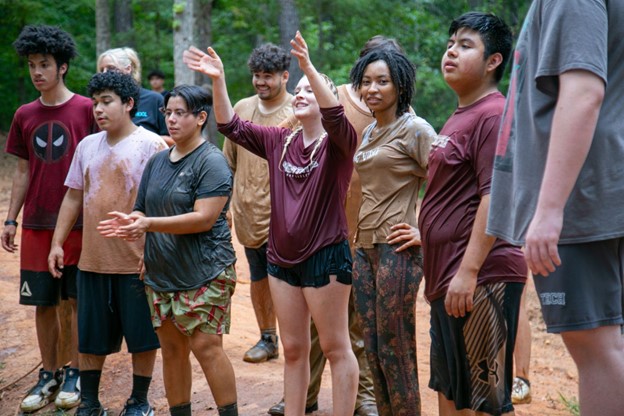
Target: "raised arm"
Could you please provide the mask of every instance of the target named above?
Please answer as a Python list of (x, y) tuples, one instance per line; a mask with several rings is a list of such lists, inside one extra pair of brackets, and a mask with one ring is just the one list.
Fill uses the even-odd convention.
[(223, 65), (222, 61), (212, 47), (207, 47), (207, 53), (202, 51), (192, 45), (188, 50), (184, 51), (183, 56), (183, 61), (190, 69), (204, 74), (211, 78), (213, 82), (213, 108), (216, 122), (222, 124), (229, 123), (235, 114), (228, 96)]
[(308, 48), (306, 43), (303, 37), (299, 31), (297, 31), (295, 37), (290, 42), (293, 49), (291, 51), (292, 55), (296, 57), (300, 67), (309, 82), (320, 108), (329, 108), (338, 106), (339, 104), (338, 100), (318, 71), (317, 71), (310, 60)]

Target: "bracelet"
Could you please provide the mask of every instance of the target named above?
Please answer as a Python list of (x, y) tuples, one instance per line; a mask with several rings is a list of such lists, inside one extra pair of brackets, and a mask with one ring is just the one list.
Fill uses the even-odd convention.
[(18, 222), (15, 220), (6, 220), (4, 223), (5, 226), (7, 226), (11, 225), (16, 227), (18, 226)]

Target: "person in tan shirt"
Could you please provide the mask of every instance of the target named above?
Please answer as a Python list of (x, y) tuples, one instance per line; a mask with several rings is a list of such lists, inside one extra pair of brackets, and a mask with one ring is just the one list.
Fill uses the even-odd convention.
[[(234, 189), (231, 212), (238, 241), (244, 246), (250, 269), (251, 284), (250, 289), (252, 303), (261, 335), (259, 341), (245, 353), (243, 360), (247, 362), (258, 363), (277, 358), (279, 354), (276, 330), (276, 318), (268, 282), (266, 251), (269, 231), (270, 207), (269, 174), (267, 161), (225, 138), (223, 152), (234, 174)], [(292, 114), (292, 95), (287, 92), (286, 87), (289, 75), (287, 70), (291, 57), (283, 48), (267, 43), (253, 50), (248, 61), (248, 66), (252, 75), (252, 82), (257, 94), (241, 100), (233, 107), (240, 118), (260, 125), (275, 126)]]

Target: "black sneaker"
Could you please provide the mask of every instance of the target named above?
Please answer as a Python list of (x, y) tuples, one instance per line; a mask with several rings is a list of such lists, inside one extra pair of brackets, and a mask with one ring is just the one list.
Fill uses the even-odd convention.
[(278, 358), (279, 356), (278, 336), (273, 334), (262, 334), (260, 339), (257, 344), (246, 352), (243, 359), (246, 362), (255, 363), (259, 363), (273, 359)]
[(79, 369), (66, 366), (63, 369), (63, 382), (60, 390), (55, 400), (56, 407), (62, 409), (70, 409), (80, 404), (81, 397)]
[(62, 380), (60, 372), (57, 370), (55, 374), (42, 368), (39, 371), (39, 379), (36, 385), (28, 392), (26, 397), (22, 401), (20, 407), (23, 412), (30, 413), (41, 409), (54, 400), (59, 389)]
[(153, 410), (148, 402), (141, 402), (131, 397), (126, 403), (123, 410), (120, 414), (120, 416), (154, 416)]
[(99, 403), (96, 405), (91, 405), (88, 403), (82, 402), (76, 411), (75, 416), (107, 416), (107, 412)]

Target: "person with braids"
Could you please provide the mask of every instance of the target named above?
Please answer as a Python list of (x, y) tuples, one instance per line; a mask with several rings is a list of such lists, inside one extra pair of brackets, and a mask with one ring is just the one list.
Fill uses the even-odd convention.
[[(21, 403), (22, 412), (33, 412), (45, 406), (53, 400), (59, 408), (77, 407), (81, 399), (79, 379), (76, 299), (77, 295), (76, 282), (77, 265), (81, 250), (82, 221), (78, 220), (72, 227), (65, 244), (64, 272), (62, 277), (57, 279), (48, 272), (47, 257), (58, 214), (65, 191), (64, 182), (78, 143), (86, 136), (97, 130), (90, 99), (74, 93), (67, 88), (65, 79), (70, 67), (70, 61), (78, 54), (75, 42), (69, 34), (55, 26), (25, 26), (13, 45), (19, 55), (27, 60), (31, 81), (40, 95), (37, 99), (20, 107), (14, 115), (7, 139), (5, 151), (17, 157), (17, 165), (13, 179), (10, 203), (1, 236), (2, 247), (11, 254), (19, 250), (15, 240), (18, 214), (23, 207), (20, 259), (20, 287), (19, 304), (35, 306), (35, 324), (42, 364), (36, 384), (30, 389)], [(56, 352), (61, 340), (57, 310), (61, 299), (67, 300), (71, 308), (71, 338), (65, 341), (69, 346), (71, 363), (63, 370), (58, 369), (63, 366)]]
[(267, 255), (269, 263), (269, 283), (279, 324), (285, 360), (284, 381), (285, 415), (304, 415), (306, 394), (309, 379), (310, 317), (315, 320), (324, 354), (330, 362), (333, 388), (333, 414), (337, 416), (353, 416), (358, 374), (357, 362), (351, 348), (348, 333), (347, 305), (351, 288), (351, 256), (347, 239), (347, 228), (343, 205), (353, 166), (352, 159), (357, 142), (356, 134), (338, 101), (333, 83), (317, 71), (310, 60), (306, 43), (299, 31), (291, 43), (293, 55), (297, 58), (304, 75), (296, 87), (292, 107), (301, 126), (293, 131), (287, 128), (259, 126), (240, 119), (233, 111), (227, 93), (223, 65), (217, 53), (211, 48), (205, 53), (193, 47), (184, 52), (184, 61), (192, 69), (212, 77), (216, 118), (220, 131), (230, 139), (268, 161), (271, 192), (271, 217)]
[(416, 216), (418, 195), (427, 175), (427, 163), (431, 142), (436, 136), (434, 129), (423, 119), (410, 112), (410, 105), (414, 90), (415, 68), (405, 55), (394, 48), (378, 48), (372, 50), (357, 61), (351, 71), (352, 84), (372, 113), (374, 120), (364, 131), (361, 145), (354, 157), (355, 166), (361, 181), (362, 197), (355, 240), (356, 254), (353, 279), (356, 310), (363, 334), (367, 357), (372, 373), (377, 406), (381, 415), (420, 415), (420, 395), (417, 375), (415, 325), (416, 296), (422, 276), (422, 258)]

